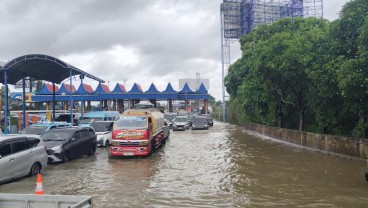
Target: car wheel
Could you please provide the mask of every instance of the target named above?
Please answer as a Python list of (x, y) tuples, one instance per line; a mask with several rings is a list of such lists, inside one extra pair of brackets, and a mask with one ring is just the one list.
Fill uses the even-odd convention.
[(96, 149), (96, 147), (92, 145), (88, 154), (88, 156), (93, 155), (95, 153)]
[(107, 147), (111, 144), (109, 144), (109, 140), (106, 140), (105, 145), (105, 147)]
[(63, 162), (69, 162), (70, 160), (70, 154), (67, 152), (66, 151), (63, 155)]
[(41, 166), (37, 163), (34, 163), (31, 168), (29, 174), (29, 176), (33, 176), (38, 174), (38, 172), (39, 174), (41, 170)]

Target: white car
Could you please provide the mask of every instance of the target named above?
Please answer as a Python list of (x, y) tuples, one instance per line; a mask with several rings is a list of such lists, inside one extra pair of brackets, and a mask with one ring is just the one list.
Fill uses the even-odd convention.
[(47, 165), (48, 159), (45, 147), (43, 142), (38, 135), (0, 135), (0, 183), (12, 180), (26, 176), (32, 176), (38, 174)]
[(96, 121), (92, 123), (91, 123), (90, 127), (92, 127), (95, 131), (97, 138), (97, 146), (101, 146), (105, 147), (110, 145), (112, 141), (112, 130), (114, 122), (112, 121)]
[(182, 130), (184, 131), (189, 129), (189, 121), (187, 116), (178, 116), (174, 119), (173, 124), (173, 131)]

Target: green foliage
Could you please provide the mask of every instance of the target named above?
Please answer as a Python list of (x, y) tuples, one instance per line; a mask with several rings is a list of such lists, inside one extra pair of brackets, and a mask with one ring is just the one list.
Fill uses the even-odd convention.
[(242, 57), (229, 67), (229, 72), (225, 80), (225, 86), (231, 97), (228, 107), (228, 121), (235, 123), (242, 123), (246, 121), (302, 130), (305, 126), (308, 131), (324, 133), (350, 135), (353, 131), (356, 135), (368, 137), (368, 2), (364, 0), (353, 0), (345, 5), (338, 20), (331, 22), (315, 18), (284, 18), (270, 25), (264, 24), (259, 26), (249, 34), (241, 38)]
[(10, 125), (18, 125), (18, 118), (16, 117), (10, 116)]

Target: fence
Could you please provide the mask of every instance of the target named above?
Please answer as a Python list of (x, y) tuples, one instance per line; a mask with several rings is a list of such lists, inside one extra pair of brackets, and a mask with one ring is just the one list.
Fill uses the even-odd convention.
[(319, 150), (343, 155), (368, 159), (368, 141), (367, 139), (338, 136), (332, 135), (311, 133), (307, 132), (300, 131), (281, 128), (263, 125), (251, 123), (245, 123), (244, 126), (245, 129), (251, 131), (276, 139), (306, 147)]

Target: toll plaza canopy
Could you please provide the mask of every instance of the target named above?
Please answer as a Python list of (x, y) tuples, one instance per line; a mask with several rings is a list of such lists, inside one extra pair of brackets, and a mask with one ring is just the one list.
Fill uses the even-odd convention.
[(90, 78), (100, 82), (104, 82), (103, 80), (96, 77), (75, 67), (56, 58), (47, 55), (37, 54), (32, 54), (28, 55), (21, 56), (10, 61), (2, 67), (1, 72), (3, 75), (6, 71), (7, 77), (7, 81), (4, 76), (0, 76), (0, 82), (5, 84), (5, 80), (8, 84), (15, 84), (22, 79), (27, 77), (31, 77), (37, 80), (43, 80), (48, 81), (54, 83), (60, 83), (64, 80), (71, 76), (79, 75), (83, 75)]
[[(91, 86), (87, 84), (81, 84), (77, 90), (74, 86), (70, 87), (70, 85), (63, 83), (60, 87), (55, 85), (55, 101), (68, 101), (70, 92), (72, 90), (73, 101), (95, 101), (115, 99), (124, 99), (128, 100), (133, 99), (143, 99), (166, 100), (184, 100), (191, 99), (195, 100), (204, 99), (204, 100), (209, 99), (209, 95), (207, 90), (203, 84), (200, 85), (199, 89), (195, 91), (191, 90), (186, 83), (184, 87), (181, 91), (175, 91), (170, 83), (169, 83), (164, 91), (158, 91), (155, 85), (152, 83), (147, 91), (143, 91), (140, 85), (135, 82), (130, 91), (126, 90), (124, 85), (117, 83), (113, 90), (110, 90), (107, 85), (100, 83), (94, 91)], [(52, 97), (53, 91), (52, 85), (45, 83), (39, 91), (35, 93), (31, 93), (26, 96), (28, 98), (27, 102), (44, 102), (51, 101)]]
[[(98, 78), (73, 66), (62, 61), (58, 59), (47, 55), (37, 54), (30, 54), (28, 55), (21, 56), (10, 61), (3, 66), (0, 71), (0, 83), (3, 83), (5, 86), (5, 94), (8, 95), (8, 84), (15, 85), (17, 82), (22, 80), (23, 93), (23, 97), (25, 97), (25, 79), (29, 77), (35, 80), (43, 80), (48, 81), (54, 83), (60, 83), (69, 77), (70, 85), (72, 85), (72, 76), (80, 75), (81, 80), (86, 77), (93, 79), (99, 82), (104, 82), (104, 80)], [(5, 134), (8, 130), (7, 128), (8, 122), (8, 96), (5, 96)], [(25, 99), (23, 99), (23, 127), (25, 127)], [(70, 100), (72, 103), (72, 97), (70, 92)], [(55, 101), (54, 96), (53, 96), (52, 100)], [(72, 117), (72, 108), (71, 110), (71, 119)], [(55, 111), (53, 113), (55, 116)]]

